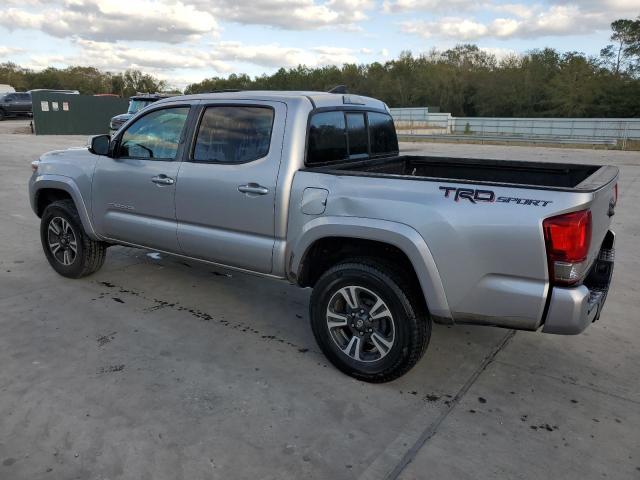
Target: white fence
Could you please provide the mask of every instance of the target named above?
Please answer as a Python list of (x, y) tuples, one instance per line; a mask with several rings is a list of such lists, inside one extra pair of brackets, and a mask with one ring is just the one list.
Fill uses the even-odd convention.
[(484, 117), (454, 117), (447, 113), (430, 113), (424, 109), (406, 109), (391, 109), (398, 131), (405, 135), (468, 135), (478, 137), (500, 137), (525, 140), (532, 139), (560, 140), (565, 141), (574, 140), (585, 143), (596, 143), (621, 141), (624, 145), (627, 140), (640, 140), (640, 118), (526, 118)]
[(452, 117), (452, 123), (450, 133), (463, 134), (515, 135), (532, 136), (553, 136), (573, 138), (591, 138), (640, 139), (640, 119), (577, 118), (508, 118), (472, 117)]
[(399, 122), (425, 121), (429, 114), (427, 107), (417, 107), (413, 108), (391, 108), (390, 110), (395, 122), (401, 121)]

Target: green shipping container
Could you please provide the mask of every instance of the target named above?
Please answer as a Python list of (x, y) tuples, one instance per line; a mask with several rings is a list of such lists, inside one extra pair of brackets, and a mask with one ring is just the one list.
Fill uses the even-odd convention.
[(38, 135), (54, 134), (67, 135), (88, 135), (109, 134), (109, 120), (114, 116), (126, 112), (128, 107), (128, 99), (106, 96), (95, 96), (67, 94), (44, 91), (32, 92), (34, 132)]

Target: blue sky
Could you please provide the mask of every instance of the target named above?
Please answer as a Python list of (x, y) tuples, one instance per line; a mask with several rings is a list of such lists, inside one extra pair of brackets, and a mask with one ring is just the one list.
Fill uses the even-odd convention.
[(111, 71), (137, 68), (155, 75), (180, 88), (207, 77), (243, 73), (257, 75), (300, 64), (315, 66), (348, 63), (367, 63), (395, 58), (403, 49), (418, 53), (451, 47), (459, 43), (474, 43), (500, 57), (548, 46), (564, 51), (579, 51), (595, 55), (608, 43), (610, 22), (618, 18), (634, 18), (640, 15), (640, 0), (555, 0), (532, 2), (512, 0), (135, 0), (2, 0), (0, 7), (0, 62), (11, 61), (37, 70), (49, 66), (88, 65)]

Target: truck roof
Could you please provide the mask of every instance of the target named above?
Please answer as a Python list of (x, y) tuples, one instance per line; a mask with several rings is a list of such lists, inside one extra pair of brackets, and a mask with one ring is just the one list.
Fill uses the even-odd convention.
[(316, 108), (343, 106), (363, 106), (371, 108), (386, 110), (386, 106), (382, 101), (369, 97), (352, 94), (345, 94), (311, 91), (259, 91), (234, 91), (216, 92), (177, 96), (172, 97), (168, 99), (162, 99), (157, 103), (171, 102), (189, 100), (255, 100), (278, 101), (290, 102), (303, 100), (308, 101)]

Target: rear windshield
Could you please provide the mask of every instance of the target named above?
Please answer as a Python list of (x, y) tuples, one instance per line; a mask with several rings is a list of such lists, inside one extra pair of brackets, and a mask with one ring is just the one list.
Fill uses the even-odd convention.
[(392, 118), (389, 114), (379, 112), (361, 111), (340, 111), (316, 112), (311, 118), (309, 130), (306, 164), (315, 165), (354, 159), (363, 159), (388, 155), (396, 155), (398, 151), (398, 142)]

